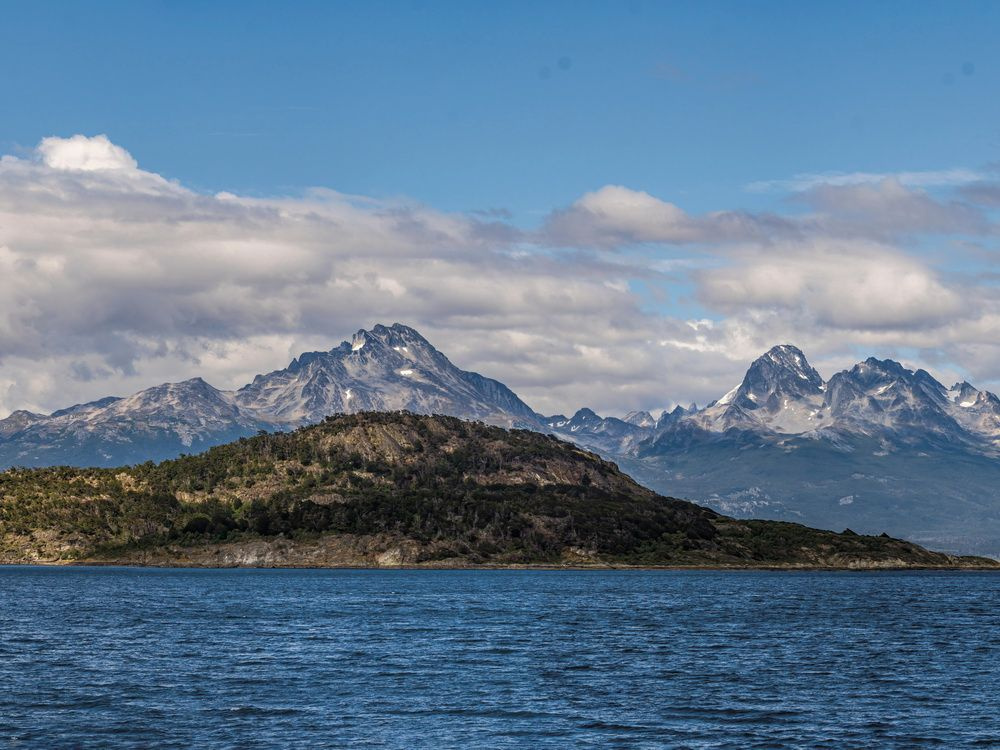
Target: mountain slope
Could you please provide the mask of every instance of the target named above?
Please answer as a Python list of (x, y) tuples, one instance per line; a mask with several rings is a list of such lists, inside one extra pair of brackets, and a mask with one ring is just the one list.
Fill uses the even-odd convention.
[(111, 398), (58, 411), (47, 417), (36, 418), (0, 438), (0, 466), (84, 465), (106, 466), (166, 459), (185, 453), (198, 452), (212, 446), (251, 434), (270, 425), (240, 411), (230, 395), (216, 389), (198, 377), (181, 383), (160, 385), (123, 399)]
[(23, 469), (0, 474), (0, 562), (73, 561), (139, 562), (169, 564), (420, 565), (595, 564), (854, 567), (989, 566), (989, 561), (948, 557), (900, 540), (817, 531), (794, 524), (764, 521), (739, 522), (688, 502), (659, 496), (622, 474), (614, 465), (549, 436), (522, 430), (510, 431), (451, 418), (398, 413), (367, 413), (339, 416), (289, 434), (262, 435), (174, 461), (125, 469)]
[(456, 367), (415, 330), (397, 323), (391, 326), (376, 325), (370, 332), (363, 330), (330, 351), (305, 353), (284, 369), (261, 375), (234, 393), (217, 390), (200, 378), (154, 387), (124, 399), (112, 397), (64, 409), (47, 416), (20, 411), (0, 421), (0, 466), (112, 466), (171, 458), (195, 452), (264, 430), (283, 430), (314, 423), (332, 414), (370, 410), (389, 411), (403, 409), (420, 413), (439, 413), (506, 426), (541, 428), (536, 414), (502, 383)]

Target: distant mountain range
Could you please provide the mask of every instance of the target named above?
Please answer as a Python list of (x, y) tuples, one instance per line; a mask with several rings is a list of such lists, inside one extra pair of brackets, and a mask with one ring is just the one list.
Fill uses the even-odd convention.
[(778, 345), (751, 364), (741, 384), (704, 408), (679, 408), (654, 420), (648, 413), (621, 419), (599, 417), (590, 410), (546, 421), (552, 431), (613, 457), (630, 473), (651, 488), (689, 498), (735, 516), (789, 519), (827, 528), (887, 529), (930, 546), (1000, 556), (1000, 399), (965, 382), (946, 387), (924, 370), (912, 371), (891, 360), (868, 359), (824, 381), (797, 347)]
[(458, 368), (414, 329), (398, 324), (360, 331), (331, 351), (304, 353), (284, 369), (261, 375), (237, 391), (219, 391), (200, 378), (155, 387), (126, 398), (108, 398), (43, 415), (19, 411), (0, 421), (0, 467), (57, 465), (114, 466), (167, 459), (263, 431), (286, 430), (316, 422), (331, 414), (397, 410), (441, 414), (552, 433), (612, 458), (646, 485), (664, 494), (687, 497), (734, 516), (786, 519), (837, 530), (847, 527), (870, 534), (885, 531), (949, 551), (1000, 556), (1000, 399), (965, 382), (947, 388), (923, 370), (911, 371), (894, 361), (871, 358), (824, 381), (796, 346), (777, 346), (752, 363), (740, 385), (705, 407), (680, 407), (657, 416), (636, 411), (619, 420), (583, 408), (571, 417), (539, 415), (500, 382)]

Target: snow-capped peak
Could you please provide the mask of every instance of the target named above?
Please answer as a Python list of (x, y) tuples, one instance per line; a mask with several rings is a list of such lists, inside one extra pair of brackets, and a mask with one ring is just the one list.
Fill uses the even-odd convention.
[(774, 372), (789, 373), (800, 380), (805, 381), (815, 389), (823, 383), (823, 379), (818, 373), (808, 362), (802, 351), (793, 345), (783, 344), (772, 348), (766, 354), (751, 365), (751, 370), (756, 366), (762, 366), (765, 361), (772, 365)]
[(822, 402), (824, 381), (817, 371), (810, 366), (803, 352), (793, 345), (786, 344), (773, 347), (751, 364), (741, 383), (704, 410), (691, 418), (703, 427), (715, 431), (725, 430), (735, 427), (743, 429), (771, 429), (778, 432), (802, 432), (815, 429), (823, 423)]

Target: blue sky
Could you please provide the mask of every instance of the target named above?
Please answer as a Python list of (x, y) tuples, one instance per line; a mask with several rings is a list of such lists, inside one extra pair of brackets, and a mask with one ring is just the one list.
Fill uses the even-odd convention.
[(45, 134), (106, 133), (148, 169), (203, 189), (268, 194), (318, 185), (370, 196), (406, 196), (447, 210), (508, 209), (522, 223), (603, 184), (622, 184), (671, 199), (691, 210), (771, 207), (781, 195), (746, 192), (747, 183), (829, 171), (891, 172), (977, 166), (1000, 159), (1000, 45), (1000, 5), (994, 2), (800, 3), (663, 3), (635, 2), (335, 2), (107, 2), (5, 3), (0, 31), (2, 151), (32, 146)]
[(0, 414), (19, 407), (41, 410), (199, 374), (229, 389), (310, 349), (329, 348), (359, 328), (397, 321), (416, 326), (460, 365), (502, 379), (543, 412), (570, 411), (584, 404), (610, 413), (714, 399), (738, 381), (749, 360), (778, 342), (800, 345), (825, 376), (871, 353), (926, 367), (938, 376), (1000, 388), (1000, 221), (1000, 2), (413, 2), (7, 2), (0, 8)]

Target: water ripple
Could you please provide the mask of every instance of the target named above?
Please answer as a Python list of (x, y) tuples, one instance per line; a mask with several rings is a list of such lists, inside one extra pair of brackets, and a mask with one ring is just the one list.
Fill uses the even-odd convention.
[(964, 748), (1000, 747), (1000, 574), (882, 573), (451, 571), (215, 571), (0, 567), (0, 748), (270, 748), (274, 747), (471, 748)]

